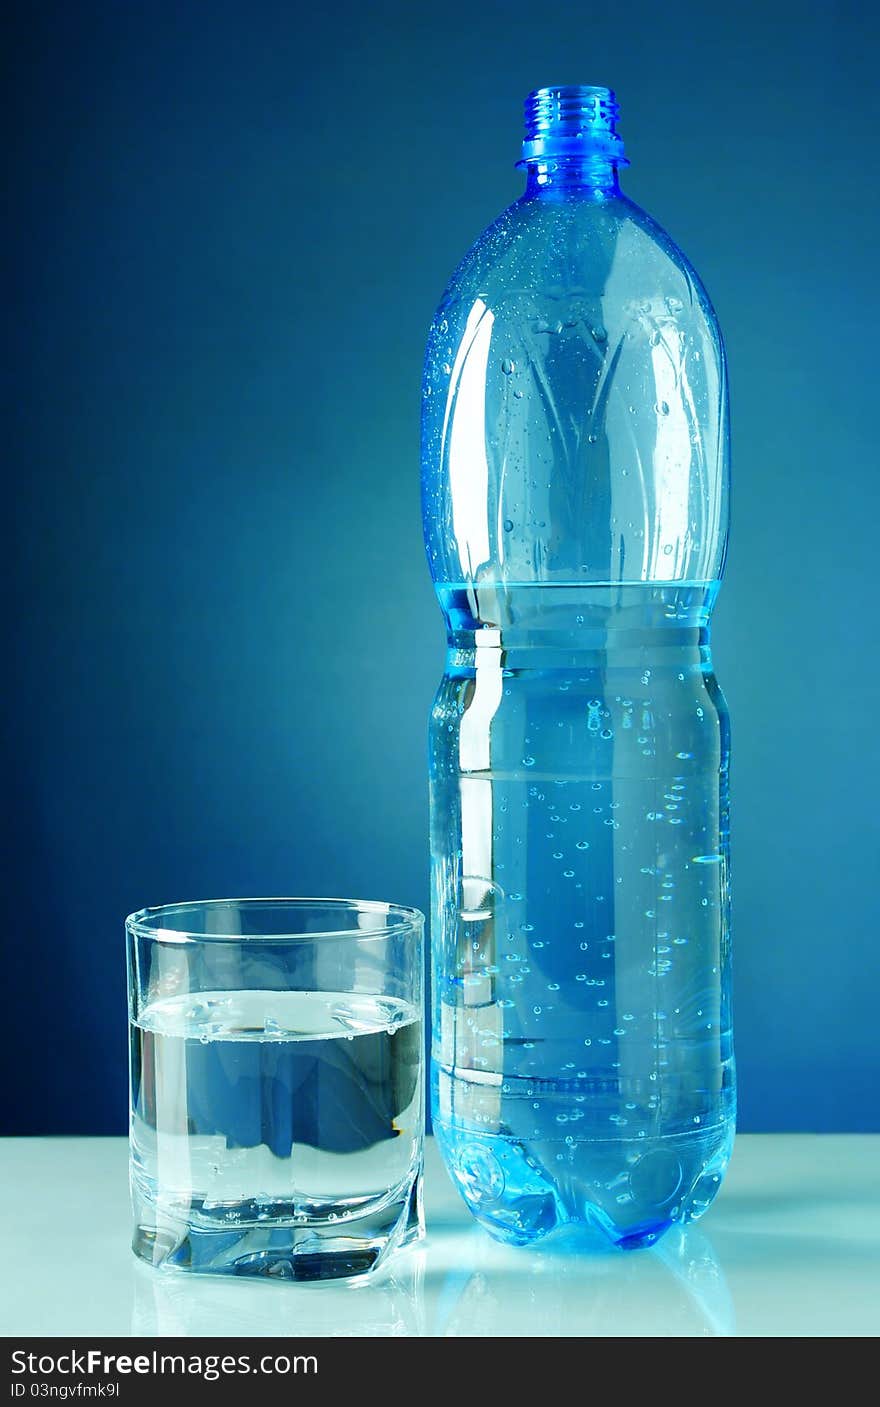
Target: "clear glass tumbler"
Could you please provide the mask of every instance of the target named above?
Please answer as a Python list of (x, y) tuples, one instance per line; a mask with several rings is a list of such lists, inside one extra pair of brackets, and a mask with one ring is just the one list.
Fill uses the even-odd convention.
[(150, 1263), (201, 1272), (316, 1280), (373, 1272), (397, 1247), (422, 1235), (421, 1191), (424, 1124), (423, 1064), (423, 915), (393, 904), (330, 899), (248, 899), (186, 903), (142, 910), (126, 919), (129, 982), (131, 1178), (135, 1253)]

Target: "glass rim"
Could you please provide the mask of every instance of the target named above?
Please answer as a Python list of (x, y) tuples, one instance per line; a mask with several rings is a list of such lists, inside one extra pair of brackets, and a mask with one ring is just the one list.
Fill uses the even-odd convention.
[[(237, 897), (184, 901), (142, 908), (129, 914), (124, 921), (125, 931), (130, 936), (183, 944), (210, 943), (293, 942), (343, 938), (358, 941), (386, 938), (395, 933), (423, 931), (425, 916), (420, 909), (391, 902), (332, 897), (315, 897)], [(248, 934), (215, 932), (207, 933), (173, 925), (174, 916), (185, 911), (219, 910), (232, 907), (254, 911), (262, 907), (286, 908), (293, 911), (321, 909), (337, 912), (362, 913), (395, 920), (367, 929), (330, 927), (309, 932), (281, 931)], [(158, 920), (165, 918), (171, 921), (167, 926)]]

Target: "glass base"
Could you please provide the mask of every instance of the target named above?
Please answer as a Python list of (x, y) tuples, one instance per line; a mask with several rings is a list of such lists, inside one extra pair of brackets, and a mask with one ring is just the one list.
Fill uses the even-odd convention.
[(420, 1166), (403, 1186), (359, 1213), (331, 1219), (271, 1217), (271, 1223), (231, 1225), (235, 1209), (225, 1208), (223, 1223), (213, 1222), (196, 1209), (186, 1218), (151, 1199), (133, 1178), (132, 1185), (134, 1223), (132, 1250), (140, 1259), (156, 1267), (204, 1274), (246, 1276), (295, 1281), (318, 1281), (366, 1276), (379, 1271), (398, 1248), (423, 1238), (422, 1177)]

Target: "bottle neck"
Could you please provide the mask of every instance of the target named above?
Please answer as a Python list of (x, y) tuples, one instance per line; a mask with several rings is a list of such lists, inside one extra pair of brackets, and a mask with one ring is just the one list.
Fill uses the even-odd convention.
[(527, 170), (526, 197), (556, 198), (605, 199), (619, 194), (618, 168), (628, 164), (622, 140), (616, 129), (617, 105), (614, 93), (609, 88), (586, 85), (572, 85), (542, 88), (530, 93), (525, 103), (525, 128), (520, 165)]
[(574, 198), (600, 201), (620, 195), (618, 162), (601, 156), (592, 156), (588, 158), (571, 158), (552, 160), (535, 160), (526, 162), (526, 197), (547, 199)]

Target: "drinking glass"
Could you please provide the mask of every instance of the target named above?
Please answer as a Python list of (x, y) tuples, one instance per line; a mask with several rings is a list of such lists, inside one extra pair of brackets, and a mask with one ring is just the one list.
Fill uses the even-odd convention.
[(423, 915), (395, 904), (336, 899), (228, 899), (146, 908), (126, 918), (129, 987), (131, 1188), (134, 1220), (133, 1249), (145, 1262), (200, 1272), (315, 1280), (363, 1275), (380, 1267), (396, 1248), (423, 1235), (421, 1184), (423, 1149)]

